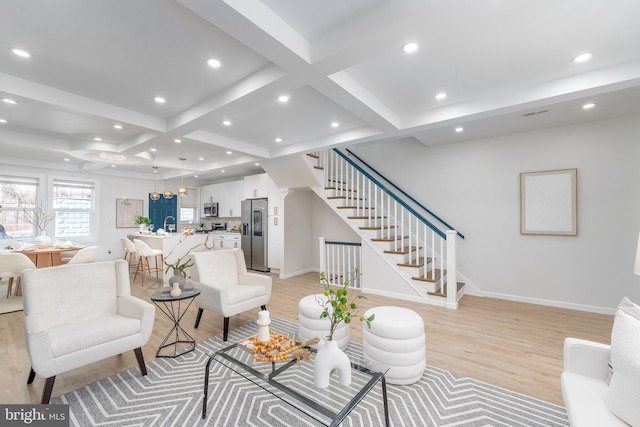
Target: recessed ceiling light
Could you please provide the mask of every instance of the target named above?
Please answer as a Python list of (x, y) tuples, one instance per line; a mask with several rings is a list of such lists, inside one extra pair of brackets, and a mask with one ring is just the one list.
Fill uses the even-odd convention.
[(587, 103), (582, 106), (583, 109), (591, 109), (595, 107), (595, 103)]
[(24, 50), (16, 48), (13, 48), (12, 51), (15, 55), (25, 58), (30, 58), (31, 56), (32, 55), (28, 52)]
[(282, 103), (284, 103), (288, 102), (289, 98), (290, 97), (286, 95), (282, 95), (278, 97), (278, 101)]
[(154, 100), (157, 104), (158, 103), (162, 104), (166, 102), (166, 101), (163, 97), (157, 96), (154, 99)]
[(282, 138), (278, 138), (280, 137), (274, 139), (276, 140), (273, 140), (277, 143), (281, 143), (282, 142)]
[(339, 123), (337, 122), (333, 122), (329, 125), (334, 128), (335, 128), (339, 127)]
[(117, 166), (115, 164), (111, 164), (110, 166), (111, 168), (115, 168)]
[(459, 133), (464, 131), (464, 128), (462, 127), (457, 127), (454, 129), (456, 130), (454, 131)]
[(225, 173), (225, 170), (223, 169), (222, 168), (221, 173)]
[(2, 124), (7, 123), (8, 123), (6, 119), (0, 119), (0, 123), (4, 123)]
[(194, 178), (198, 178), (198, 175), (194, 175)]
[(440, 92), (435, 95), (435, 99), (440, 100), (442, 100), (446, 98), (447, 96), (448, 95), (444, 92)]
[(180, 139), (174, 139), (174, 142), (176, 143), (180, 143), (183, 141)]
[(225, 120), (221, 123), (225, 126), (230, 126), (232, 124), (231, 121), (227, 120)]
[(102, 138), (100, 137), (93, 137), (93, 140), (96, 141), (102, 141)]
[(198, 160), (202, 161), (205, 159), (203, 157), (199, 157)]
[(414, 42), (408, 42), (402, 46), (402, 51), (406, 53), (412, 53), (418, 50), (418, 44)]
[(211, 58), (207, 60), (207, 65), (208, 65), (213, 68), (218, 68), (221, 66), (221, 62), (218, 60), (214, 58)]
[(69, 158), (65, 158), (63, 159), (65, 162), (69, 162), (71, 160)]
[(7, 103), (8, 104), (17, 104), (17, 101), (16, 101), (12, 99), (7, 98), (3, 98), (3, 102)]
[(155, 152), (158, 150), (155, 148), (151, 148), (150, 151)]
[(573, 58), (572, 61), (575, 63), (580, 63), (588, 61), (592, 57), (592, 53), (588, 52), (581, 54)]
[(257, 162), (253, 164), (256, 166), (257, 166), (261, 165)]
[(123, 129), (123, 126), (119, 124), (115, 124), (114, 123), (113, 128), (118, 129)]
[(228, 155), (231, 155), (232, 153), (232, 151), (226, 151), (227, 156)]

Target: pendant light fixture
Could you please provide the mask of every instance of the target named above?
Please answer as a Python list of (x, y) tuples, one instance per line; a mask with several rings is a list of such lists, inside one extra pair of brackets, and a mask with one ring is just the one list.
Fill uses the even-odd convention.
[(156, 187), (157, 181), (157, 171), (158, 167), (157, 166), (153, 166), (154, 180), (154, 190), (149, 196), (151, 200), (156, 201), (160, 199), (160, 195), (157, 191)]
[(169, 186), (169, 178), (167, 178), (167, 187), (164, 191), (163, 193), (163, 197), (166, 199), (170, 199), (173, 198), (174, 194), (170, 189)]
[(188, 195), (188, 191), (184, 186), (184, 169), (183, 164), (186, 159), (184, 158), (180, 158), (181, 164), (182, 174), (181, 179), (182, 179), (181, 183), (181, 187), (178, 190), (178, 195), (182, 197)]

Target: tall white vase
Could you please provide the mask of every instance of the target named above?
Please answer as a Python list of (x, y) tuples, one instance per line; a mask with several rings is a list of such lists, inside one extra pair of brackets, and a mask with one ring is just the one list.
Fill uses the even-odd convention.
[(351, 365), (348, 357), (338, 346), (337, 341), (324, 339), (319, 342), (314, 364), (314, 385), (318, 388), (328, 388), (331, 374), (334, 369), (337, 370), (339, 381), (341, 385), (347, 386), (351, 384)]

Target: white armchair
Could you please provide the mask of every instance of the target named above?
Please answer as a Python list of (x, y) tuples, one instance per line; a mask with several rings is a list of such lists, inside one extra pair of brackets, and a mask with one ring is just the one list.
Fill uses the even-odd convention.
[(224, 325), (223, 340), (227, 342), (230, 316), (258, 307), (266, 311), (266, 305), (270, 299), (272, 287), (272, 278), (265, 275), (247, 272), (244, 255), (241, 249), (231, 249), (200, 252), (190, 254), (195, 263), (191, 269), (193, 283), (201, 290), (201, 294), (195, 299), (195, 305), (199, 308), (194, 328), (198, 328), (204, 309), (216, 312), (224, 317)]
[(32, 384), (36, 374), (46, 379), (42, 399), (43, 405), (49, 402), (56, 375), (133, 349), (135, 353), (142, 375), (147, 375), (141, 347), (148, 341), (152, 331), (155, 315), (155, 306), (131, 295), (127, 261), (122, 260), (102, 262), (74, 264), (42, 269), (29, 269), (22, 272), (25, 334), (26, 344), (32, 367), (27, 383)]
[(571, 427), (605, 426), (609, 427), (620, 426), (627, 426), (627, 424), (610, 412), (605, 402), (608, 390), (610, 346), (605, 344), (574, 338), (566, 338), (564, 344), (564, 368), (561, 377), (562, 394)]

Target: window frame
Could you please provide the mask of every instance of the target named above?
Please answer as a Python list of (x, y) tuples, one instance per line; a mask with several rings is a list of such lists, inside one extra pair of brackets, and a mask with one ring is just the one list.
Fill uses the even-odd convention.
[[(75, 236), (68, 238), (74, 242), (94, 242), (99, 240), (99, 198), (100, 189), (99, 180), (84, 176), (74, 176), (50, 175), (47, 184), (47, 194), (49, 195), (48, 206), (51, 212), (57, 213), (58, 212), (71, 212), (75, 211), (84, 212), (89, 211), (89, 234), (85, 236)], [(66, 208), (62, 209), (61, 208), (55, 209), (54, 204), (55, 199), (54, 194), (54, 188), (57, 183), (62, 181), (70, 183), (91, 184), (93, 188), (92, 208), (88, 210), (80, 209), (75, 210)], [(57, 233), (55, 221), (53, 223), (53, 233), (51, 236), (55, 239), (60, 239), (66, 237), (57, 237)]]

